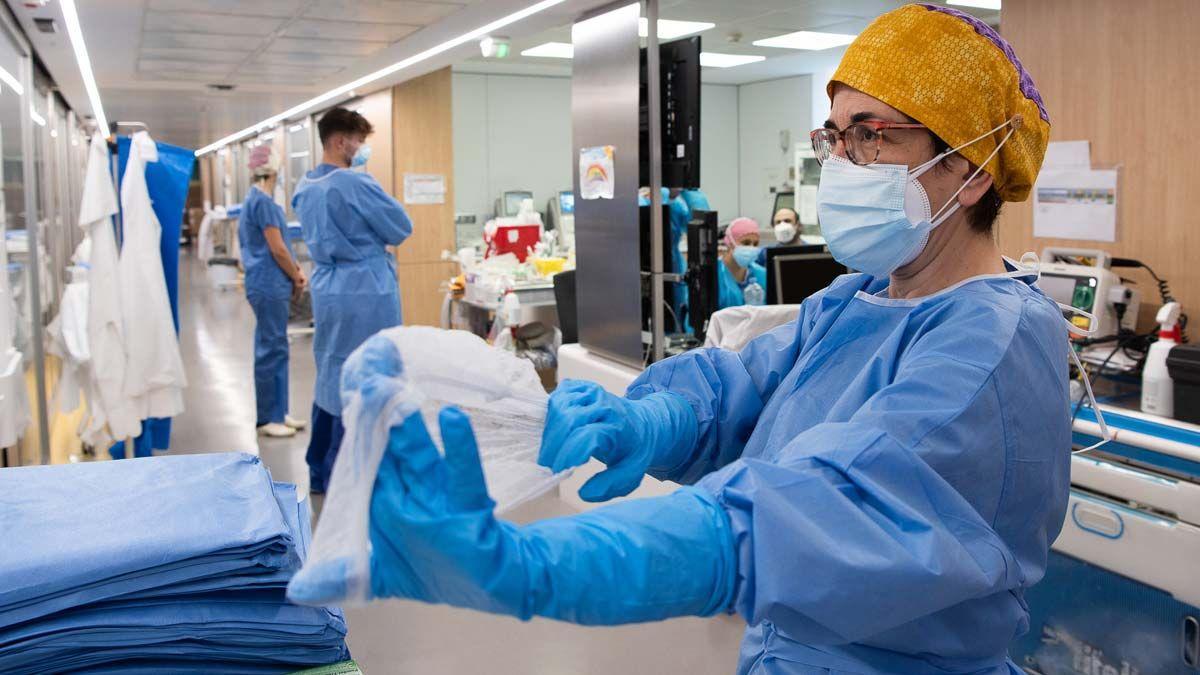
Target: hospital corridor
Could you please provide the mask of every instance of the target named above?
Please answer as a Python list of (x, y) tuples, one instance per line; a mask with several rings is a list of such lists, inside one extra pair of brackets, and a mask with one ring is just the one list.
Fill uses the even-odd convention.
[(1200, 349), (1189, 319), (1200, 311), (1200, 238), (1191, 197), (1200, 191), (1188, 112), (1200, 106), (1197, 0), (908, 0), (0, 0), (0, 674), (129, 675), (1200, 675)]

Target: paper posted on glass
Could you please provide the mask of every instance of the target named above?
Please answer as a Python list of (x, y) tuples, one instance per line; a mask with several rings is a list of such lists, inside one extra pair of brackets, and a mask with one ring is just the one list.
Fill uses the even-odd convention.
[(580, 197), (584, 200), (607, 199), (614, 199), (614, 145), (580, 148), (579, 167)]
[(445, 176), (441, 174), (405, 174), (404, 175), (404, 204), (444, 204), (446, 191)]
[(1044, 163), (1034, 187), (1034, 237), (1044, 237), (1114, 242), (1116, 238), (1118, 169), (1114, 168), (1102, 169), (1092, 168), (1090, 162), (1090, 145), (1088, 141), (1067, 141), (1049, 143)]

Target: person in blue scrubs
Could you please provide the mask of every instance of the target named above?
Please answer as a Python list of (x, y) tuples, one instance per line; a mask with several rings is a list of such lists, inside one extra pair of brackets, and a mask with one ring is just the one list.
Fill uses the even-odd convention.
[(757, 285), (756, 293), (765, 294), (766, 282), (765, 268), (756, 261), (761, 252), (759, 226), (752, 218), (742, 217), (733, 220), (727, 228), (724, 240), (725, 250), (718, 265), (718, 304), (720, 309), (747, 304), (763, 304), (761, 299), (756, 303), (752, 303), (753, 298), (747, 298), (746, 290), (753, 285)]
[[(804, 301), (795, 320), (760, 336), (739, 352), (702, 348), (657, 362), (618, 397), (589, 382), (563, 382), (550, 398), (539, 462), (557, 472), (597, 459), (607, 466), (579, 489), (584, 500), (601, 501), (630, 493), (647, 474), (686, 484), (669, 495), (619, 501), (571, 516), (518, 525), (495, 518), (467, 416), (449, 407), (440, 416), (442, 452), (430, 439), (419, 412), (393, 427), (372, 495), (370, 588), (373, 596), (411, 598), (527, 618), (541, 616), (584, 624), (614, 624), (736, 612), (748, 623), (736, 671), (744, 675), (905, 674), (1014, 675), (1023, 671), (1007, 657), (1009, 642), (1030, 628), (1025, 591), (1041, 579), (1068, 502), (1071, 443), (1067, 329), (1060, 308), (1037, 287), (1038, 270), (1005, 261), (992, 232), (1002, 202), (1026, 200), (1045, 154), (1050, 122), (1039, 93), (1009, 46), (990, 26), (959, 10), (933, 4), (906, 6), (877, 18), (847, 49), (830, 83), (831, 115), (811, 136), (822, 167), (817, 210), (830, 252), (853, 270)], [(289, 588), (292, 598), (312, 600), (321, 587)]]
[(278, 176), (279, 158), (269, 145), (259, 145), (251, 151), (248, 166), (255, 179), (244, 202), (238, 230), (242, 263), (245, 273), (245, 292), (256, 319), (254, 342), (254, 374), (257, 415), (256, 425), (260, 433), (272, 437), (289, 437), (305, 427), (305, 422), (288, 416), (289, 349), (287, 331), (290, 298), (302, 294), (308, 282), (286, 243), (286, 217), (284, 211), (272, 198)]
[(291, 200), (302, 227), (303, 237), (315, 264), (311, 284), (315, 329), (313, 348), (317, 371), (313, 411), (313, 428), (306, 458), (310, 473), (310, 490), (324, 492), (344, 432), (339, 388), (342, 365), (351, 352), (377, 331), (402, 324), (398, 283), (393, 255), (388, 249), (401, 244), (412, 234), (413, 224), (403, 208), (364, 168), (370, 155), (366, 140), (374, 128), (360, 113), (336, 107), (324, 114), (317, 126), (323, 149), (322, 163), (302, 177)]

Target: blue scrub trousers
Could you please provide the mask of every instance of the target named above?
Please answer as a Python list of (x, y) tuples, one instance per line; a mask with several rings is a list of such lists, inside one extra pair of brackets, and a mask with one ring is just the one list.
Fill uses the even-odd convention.
[(289, 302), (287, 298), (280, 299), (256, 292), (250, 292), (247, 296), (256, 318), (254, 342), (254, 372), (257, 414), (256, 427), (271, 423), (283, 423), (288, 409), (288, 370), (289, 350), (287, 338), (287, 327), (289, 312)]
[(344, 433), (344, 429), (341, 417), (326, 411), (314, 402), (312, 410), (311, 434), (306, 459), (309, 469), (311, 492), (320, 493), (325, 492)]

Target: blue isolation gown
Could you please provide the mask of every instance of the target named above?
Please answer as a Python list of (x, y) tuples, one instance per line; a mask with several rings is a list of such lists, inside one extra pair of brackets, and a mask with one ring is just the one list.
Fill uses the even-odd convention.
[(701, 349), (654, 364), (630, 387), (633, 400), (661, 390), (679, 393), (693, 405), (700, 424), (699, 440), (689, 459), (657, 477), (697, 484), (713, 494), (731, 519), (738, 563), (734, 608), (748, 623), (737, 673), (760, 675), (827, 673), (966, 673), (996, 675), (1020, 672), (1007, 660), (1007, 646), (1030, 626), (1023, 592), (1044, 575), (1049, 547), (1062, 526), (1069, 488), (1070, 437), (1066, 331), (1060, 310), (1025, 278), (998, 275), (973, 278), (924, 299), (888, 299), (885, 280), (858, 274), (844, 276), (803, 303), (798, 319), (757, 338), (740, 352)]
[(323, 164), (307, 173), (297, 186), (292, 203), (302, 225), (303, 237), (315, 264), (311, 285), (315, 330), (313, 347), (317, 370), (315, 404), (334, 416), (341, 414), (340, 375), (343, 362), (364, 340), (378, 331), (401, 324), (400, 299), (394, 260), (385, 247), (400, 245), (412, 232), (412, 223), (401, 205), (368, 174)]

